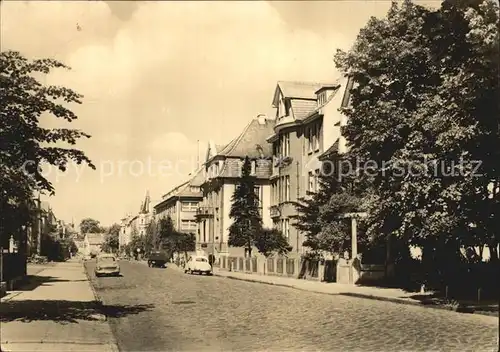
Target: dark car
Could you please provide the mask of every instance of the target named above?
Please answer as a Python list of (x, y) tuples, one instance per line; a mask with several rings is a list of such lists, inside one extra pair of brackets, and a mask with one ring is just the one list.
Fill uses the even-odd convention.
[(166, 268), (168, 259), (166, 254), (164, 252), (158, 251), (152, 251), (148, 259), (148, 266), (151, 267), (159, 267)]

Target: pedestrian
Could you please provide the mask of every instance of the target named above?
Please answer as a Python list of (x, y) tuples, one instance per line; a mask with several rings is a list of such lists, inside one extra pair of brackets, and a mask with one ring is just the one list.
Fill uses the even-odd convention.
[(212, 254), (210, 254), (208, 260), (209, 258), (209, 263), (212, 268), (213, 266), (214, 261), (215, 263), (215, 256)]

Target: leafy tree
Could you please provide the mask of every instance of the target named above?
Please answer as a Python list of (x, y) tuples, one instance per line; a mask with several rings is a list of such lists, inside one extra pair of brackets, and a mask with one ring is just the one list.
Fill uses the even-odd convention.
[(160, 246), (159, 237), (159, 225), (156, 221), (155, 219), (152, 219), (148, 226), (146, 230), (145, 239), (146, 248), (145, 249), (148, 254), (151, 250), (156, 250), (162, 246)]
[(114, 224), (108, 228), (105, 235), (104, 242), (102, 247), (103, 251), (112, 253), (116, 253), (118, 251), (119, 245), (119, 236), (121, 227), (117, 224)]
[(54, 194), (54, 188), (51, 182), (43, 176), (43, 168), (48, 165), (57, 166), (61, 171), (65, 171), (69, 162), (86, 163), (95, 170), (95, 167), (82, 151), (61, 146), (61, 142), (73, 145), (82, 137), (87, 138), (91, 136), (78, 130), (65, 128), (43, 128), (40, 123), (41, 116), (53, 116), (69, 123), (78, 118), (65, 104), (80, 104), (82, 96), (68, 88), (42, 85), (36, 78), (48, 73), (55, 68), (69, 68), (63, 64), (53, 59), (38, 59), (30, 61), (16, 51), (1, 51), (0, 56), (0, 79), (2, 88), (0, 92), (0, 167), (0, 224), (4, 224), (0, 231), (3, 241), (5, 233), (20, 234), (19, 227), (29, 222), (32, 199), (35, 192)]
[(86, 218), (81, 220), (80, 225), (80, 229), (82, 234), (91, 233), (100, 233), (101, 229), (100, 222), (94, 219), (90, 218)]
[(242, 168), (242, 175), (239, 180), (232, 198), (232, 203), (230, 212), (230, 216), (233, 221), (229, 228), (229, 237), (228, 242), (229, 246), (245, 248), (246, 252), (250, 256), (257, 234), (262, 230), (262, 221), (259, 210), (259, 200), (255, 190), (255, 177), (251, 175), (251, 164), (250, 159), (246, 156)]
[(285, 236), (277, 229), (271, 229), (263, 228), (262, 230), (256, 233), (254, 240), (254, 244), (260, 253), (266, 257), (268, 257), (275, 253), (281, 255), (285, 255), (290, 252), (292, 248), (289, 244)]
[(500, 146), (499, 75), (499, 7), (496, 1), (444, 1), (439, 9), (431, 10), (406, 1), (399, 7), (395, 2), (384, 19), (372, 18), (360, 32), (355, 44), (349, 52), (338, 51), (335, 57), (336, 67), (351, 75), (357, 84), (351, 91), (351, 106), (341, 109), (348, 117), (348, 126), (342, 130), (348, 141), (351, 155), (362, 160), (371, 160), (377, 166), (373, 173), (374, 201), (370, 203), (368, 233), (374, 236), (393, 236), (409, 243), (431, 248), (444, 248), (456, 252), (461, 245), (488, 245), (492, 251), (492, 260), (498, 260), (497, 248), (500, 234), (496, 228), (500, 209), (499, 174)]
[[(339, 218), (343, 213), (358, 212), (363, 211), (365, 197), (369, 189), (369, 183), (364, 180), (360, 181), (358, 172), (354, 169), (355, 161), (348, 155), (340, 155), (335, 153), (327, 160), (323, 161), (323, 168), (317, 176), (319, 186), (317, 192), (307, 192), (307, 196), (299, 200), (295, 206), (299, 214), (294, 217), (295, 221), (294, 226), (300, 231), (304, 233), (306, 238), (303, 245), (309, 248), (309, 254), (313, 256), (320, 256), (322, 252), (332, 253), (341, 253), (345, 250), (351, 250), (351, 223), (346, 219)], [(360, 244), (366, 239), (359, 235)], [(358, 229), (363, 233), (363, 226)]]

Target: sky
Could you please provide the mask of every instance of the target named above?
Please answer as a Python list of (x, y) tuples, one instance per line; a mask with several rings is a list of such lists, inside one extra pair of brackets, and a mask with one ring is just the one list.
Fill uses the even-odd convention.
[(357, 1), (204, 2), (36, 1), (1, 1), (1, 49), (18, 51), (28, 58), (56, 58), (71, 67), (70, 71), (58, 70), (41, 79), (46, 84), (64, 85), (83, 95), (83, 104), (70, 106), (79, 119), (68, 124), (46, 115), (41, 122), (45, 127), (68, 127), (80, 129), (93, 137), (79, 141), (77, 147), (85, 152), (98, 169), (70, 164), (66, 174), (47, 167), (43, 173), (53, 182), (56, 194), (48, 199), (57, 218), (78, 223), (82, 218), (91, 217), (106, 225), (118, 222), (127, 213), (137, 213), (147, 190), (155, 204), (169, 190), (188, 179), (188, 174), (197, 168), (198, 154), (203, 162), (208, 141), (223, 144), (237, 136), (250, 119), (261, 113), (275, 116), (271, 103), (277, 80), (332, 81), (338, 76), (332, 59), (336, 49), (348, 49), (370, 16), (384, 16), (390, 5), (389, 1)]

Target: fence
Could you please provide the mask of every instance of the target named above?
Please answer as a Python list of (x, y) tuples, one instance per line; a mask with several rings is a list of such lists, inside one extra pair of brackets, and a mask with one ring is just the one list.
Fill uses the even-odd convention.
[(26, 266), (27, 260), (26, 256), (18, 253), (4, 253), (0, 252), (0, 281), (9, 281), (26, 275)]
[[(297, 277), (299, 270), (299, 264), (300, 262), (298, 258), (274, 257), (267, 258), (261, 257), (227, 257), (223, 256), (221, 259), (221, 269), (247, 273), (273, 275), (291, 277)], [(317, 268), (316, 266), (316, 279), (317, 277)], [(307, 278), (311, 278), (310, 274)]]

